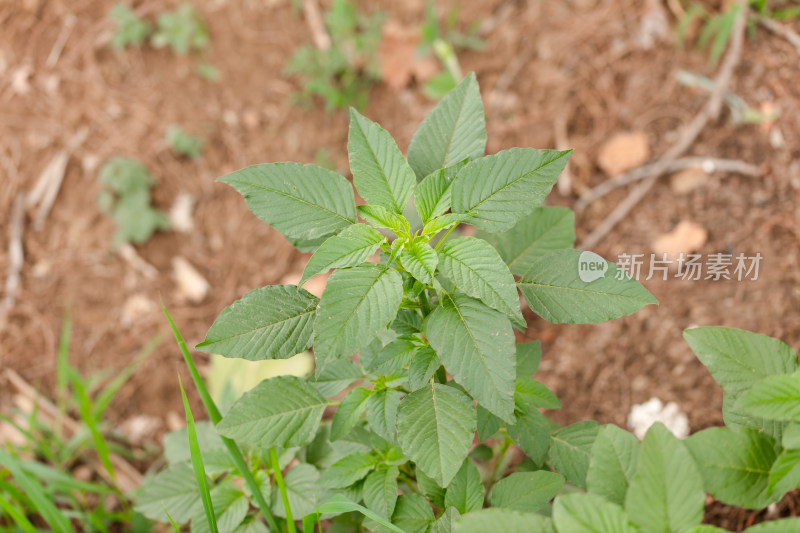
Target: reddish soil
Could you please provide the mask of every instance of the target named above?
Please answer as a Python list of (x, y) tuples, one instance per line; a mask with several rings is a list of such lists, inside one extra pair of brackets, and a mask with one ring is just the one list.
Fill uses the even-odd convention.
[[(294, 48), (311, 40), (307, 24), (284, 0), (196, 2), (209, 24), (213, 51), (211, 62), (221, 71), (219, 84), (207, 81), (194, 74), (195, 60), (148, 47), (116, 53), (109, 48), (111, 0), (26, 0), (0, 3), (0, 272), (4, 281), (8, 263), (8, 226), (15, 195), (31, 190), (42, 170), (82, 127), (88, 128), (87, 139), (71, 153), (61, 190), (42, 228), (27, 226), (24, 236), (25, 259), (17, 300), (0, 329), (0, 368), (11, 368), (42, 389), (53, 385), (60, 324), (68, 308), (73, 315), (72, 362), (85, 372), (124, 365), (167, 324), (160, 312), (146, 314), (127, 327), (121, 325), (122, 304), (139, 293), (156, 303), (161, 295), (190, 345), (200, 341), (218, 312), (248, 290), (298, 276), (307, 258), (250, 213), (239, 195), (213, 178), (250, 164), (285, 160), (313, 162), (318, 150), (326, 148), (336, 166), (346, 172), (347, 114), (299, 109), (288, 100), (299, 84), (282, 73)], [(721, 422), (721, 391), (680, 336), (691, 325), (726, 325), (764, 333), (800, 349), (800, 78), (797, 50), (781, 38), (758, 27), (746, 43), (730, 89), (755, 110), (768, 103), (782, 112), (775, 124), (784, 142), (762, 125), (733, 124), (729, 111), (707, 126), (689, 154), (737, 159), (764, 167), (761, 178), (715, 173), (693, 192), (678, 196), (664, 177), (638, 206), (594, 250), (614, 261), (619, 253), (652, 253), (651, 241), (686, 219), (701, 224), (710, 235), (698, 253), (762, 254), (758, 281), (643, 281), (661, 302), (632, 316), (598, 326), (555, 326), (530, 315), (527, 337), (544, 341), (540, 377), (562, 400), (565, 408), (551, 415), (562, 424), (590, 418), (625, 426), (630, 407), (654, 396), (677, 403), (688, 416), (692, 432)], [(644, 131), (654, 157), (663, 153), (675, 139), (675, 131), (702, 109), (708, 94), (676, 82), (675, 72), (686, 70), (712, 78), (716, 72), (704, 53), (675, 47), (673, 2), (575, 0), (571, 2), (461, 1), (460, 21), (485, 20), (510, 7), (510, 15), (486, 35), (487, 50), (460, 54), (462, 69), (476, 72), (486, 104), (489, 153), (514, 146), (553, 148), (565, 142), (575, 150), (570, 165), (572, 192), (551, 195), (547, 203), (572, 207), (579, 193), (607, 179), (595, 162), (602, 143), (617, 132)], [(139, 158), (158, 180), (153, 201), (165, 210), (182, 190), (196, 197), (193, 233), (161, 232), (136, 251), (160, 272), (155, 280), (145, 278), (109, 249), (115, 226), (95, 205), (98, 164), (117, 154)], [(120, 421), (142, 413), (162, 418), (181, 409), (176, 374), (186, 372), (178, 351), (171, 341), (164, 342), (121, 391), (112, 413)], [(392, 133), (403, 149), (433, 103), (415, 85), (398, 91), (379, 86), (372, 91), (366, 114)], [(176, 254), (187, 258), (210, 283), (210, 295), (198, 305), (178, 300), (170, 262)], [(207, 139), (203, 156), (194, 163), (176, 158), (163, 142), (165, 129), (174, 123)], [(596, 202), (576, 219), (580, 242), (627, 194), (623, 188)], [(639, 44), (641, 21), (655, 6), (664, 14), (669, 30), (648, 49)], [(422, 21), (423, 0), (396, 4), (370, 2), (404, 24)], [(708, 515), (727, 527), (740, 528), (755, 515), (711, 508)], [(178, 4), (172, 0), (133, 2), (148, 15)], [(74, 22), (57, 60), (48, 60), (68, 20)], [(796, 515), (796, 498), (781, 508)]]

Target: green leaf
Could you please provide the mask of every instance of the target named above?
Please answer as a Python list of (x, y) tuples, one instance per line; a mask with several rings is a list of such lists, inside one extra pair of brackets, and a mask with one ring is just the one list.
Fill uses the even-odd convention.
[(388, 468), (383, 469), (372, 472), (366, 477), (363, 490), (363, 496), (366, 507), (385, 518), (390, 518), (394, 511), (397, 499), (398, 485), (397, 480), (399, 473), (398, 467), (393, 466)]
[(517, 406), (515, 423), (507, 426), (508, 434), (517, 445), (538, 465), (543, 464), (551, 445), (550, 430), (550, 424), (547, 418), (534, 406), (523, 404)]
[(392, 323), (390, 327), (399, 335), (413, 335), (422, 331), (422, 320), (419, 313), (413, 309), (400, 309), (396, 318)]
[(359, 265), (371, 257), (386, 239), (383, 235), (367, 225), (359, 223), (349, 226), (336, 235), (330, 236), (317, 250), (306, 265), (300, 282), (301, 286), (309, 279), (315, 275), (326, 272), (333, 268), (342, 268)]
[(769, 375), (794, 373), (798, 368), (798, 355), (791, 347), (774, 338), (734, 328), (716, 327), (699, 327), (683, 331), (683, 335), (693, 351), (724, 390), (736, 394), (752, 387), (760, 380)]
[(375, 467), (378, 461), (372, 453), (366, 452), (361, 453), (355, 453), (344, 457), (329, 467), (320, 477), (318, 481), (321, 486), (331, 488), (345, 488), (365, 478)]
[(329, 397), (334, 396), (343, 390), (355, 381), (363, 378), (362, 372), (352, 360), (346, 358), (334, 361), (326, 365), (319, 375), (311, 376), (308, 381), (324, 396)]
[(513, 277), (495, 249), (485, 241), (471, 237), (462, 237), (445, 242), (439, 251), (441, 272), (456, 284), (459, 290), (512, 318), (516, 321), (524, 323), (520, 309), (519, 297)]
[(334, 415), (331, 427), (331, 440), (333, 441), (341, 439), (347, 435), (355, 426), (366, 408), (366, 402), (373, 393), (373, 391), (362, 387), (358, 387), (350, 391), (341, 402)]
[(234, 440), (248, 443), (266, 448), (275, 447), (284, 448), (309, 444), (313, 439), (319, 425), (322, 414), (327, 404), (326, 399), (311, 385), (304, 380), (293, 376), (280, 376), (265, 380), (242, 396), (233, 405), (217, 426), (218, 433)]
[(394, 442), (396, 438), (396, 421), (397, 411), (402, 394), (398, 391), (389, 389), (383, 389), (370, 396), (366, 403), (366, 417), (371, 429), (380, 436), (390, 442)]
[(774, 496), (776, 500), (782, 498), (785, 493), (800, 487), (800, 450), (794, 449), (782, 450), (773, 464), (770, 468), (766, 495), (770, 496)]
[(445, 506), (449, 508), (454, 507), (462, 514), (481, 509), (485, 498), (485, 490), (481, 480), (481, 476), (476, 466), (468, 458), (464, 462), (454, 478), (447, 487), (445, 495)]
[(586, 482), (589, 492), (599, 495), (616, 504), (624, 505), (626, 494), (632, 478), (636, 471), (640, 448), (640, 442), (634, 435), (610, 424), (601, 427), (592, 447)]
[(137, 492), (135, 510), (152, 520), (163, 521), (165, 508), (177, 523), (186, 523), (201, 506), (201, 494), (192, 467), (187, 463), (180, 463), (168, 467), (142, 485)]
[(223, 311), (214, 322), (204, 341), (195, 347), (200, 351), (254, 361), (269, 359), (283, 359), (291, 357), (308, 349), (311, 345), (314, 318), (319, 300), (313, 295), (305, 290), (293, 285), (269, 286), (250, 291)]
[(755, 509), (760, 509), (777, 500), (778, 496), (772, 497), (767, 495), (770, 470), (777, 456), (774, 440), (753, 430), (734, 431), (728, 428), (709, 428), (693, 435), (684, 441), (696, 464), (704, 481), (704, 488), (717, 499), (727, 504)]
[(560, 496), (556, 499), (553, 510), (553, 518), (559, 531), (574, 533), (638, 533), (639, 529), (632, 525), (622, 507), (593, 494), (574, 493)]
[(564, 477), (556, 473), (542, 470), (531, 472), (520, 472), (514, 473), (496, 483), (492, 489), (490, 496), (492, 506), (526, 512), (536, 512), (542, 508), (559, 493), (565, 482)]
[(339, 514), (357, 511), (367, 518), (376, 522), (381, 526), (386, 528), (396, 533), (405, 533), (403, 530), (390, 523), (382, 517), (370, 510), (348, 499), (344, 496), (340, 494), (335, 494), (329, 498), (326, 502), (319, 506), (317, 510), (319, 514)]
[(398, 440), (404, 454), (416, 463), (417, 467), (443, 487), (448, 485), (460, 468), (469, 451), (476, 428), (476, 419), (475, 408), (468, 396), (454, 388), (439, 384), (430, 383), (428, 387), (420, 389), (406, 396), (400, 403), (397, 419)]
[(369, 204), (382, 206), (400, 215), (406, 206), (416, 184), (416, 178), (390, 134), (376, 123), (359, 114), (355, 109), (351, 108), (350, 113), (351, 118), (350, 123), (348, 143), (349, 160), (354, 184), (359, 193)]
[(594, 324), (616, 319), (622, 316), (632, 314), (648, 304), (658, 304), (657, 300), (637, 281), (631, 278), (615, 279), (617, 267), (614, 263), (606, 261), (608, 268), (603, 277), (590, 282), (580, 280), (579, 259), (583, 252), (576, 250), (559, 250), (546, 254), (533, 264), (526, 275), (517, 284), (532, 310), (545, 319), (553, 323)]
[(449, 167), (467, 158), (477, 158), (483, 155), (486, 143), (485, 119), (482, 102), (477, 81), (474, 73), (470, 73), (456, 88), (449, 92), (425, 118), (412, 138), (408, 151), (408, 162), (415, 172), (418, 180), (439, 169)]
[(314, 326), (314, 345), (319, 371), (326, 363), (335, 359), (352, 355), (371, 342), (380, 329), (385, 328), (396, 316), (402, 297), (402, 279), (398, 273), (381, 265), (366, 264), (336, 271), (329, 278), (321, 299)]
[(539, 340), (525, 343), (517, 343), (516, 348), (517, 361), (516, 364), (516, 372), (517, 380), (529, 377), (535, 374), (538, 369), (542, 354)]
[(393, 375), (398, 373), (411, 362), (413, 356), (419, 346), (415, 343), (408, 339), (397, 339), (384, 346), (372, 360), (363, 363), (366, 370), (377, 375)]
[(794, 518), (787, 518), (765, 522), (748, 528), (744, 530), (748, 533), (784, 533), (800, 529), (800, 518), (792, 517)]
[(455, 533), (483, 533), (495, 531), (501, 531), (505, 533), (556, 533), (556, 529), (551, 519), (542, 515), (497, 508), (484, 509), (461, 516), (456, 522)]
[(410, 227), (409, 223), (402, 215), (396, 214), (378, 205), (360, 205), (357, 209), (359, 215), (371, 225), (378, 228), (385, 228), (390, 230), (399, 236), (410, 236)]
[(423, 179), (417, 186), (415, 193), (415, 201), (417, 211), (423, 223), (427, 223), (430, 220), (446, 213), (451, 207), (451, 184), (460, 169), (466, 164), (466, 160), (451, 166), (435, 171)]
[(449, 227), (460, 223), (473, 215), (470, 213), (449, 213), (437, 217), (424, 224), (421, 235), (426, 236), (432, 236), (440, 231)]
[(408, 374), (408, 386), (411, 392), (425, 386), (441, 365), (441, 363), (433, 349), (429, 346), (424, 346), (415, 353), (409, 365)]
[[(499, 430), (504, 421), (484, 408), (479, 404), (477, 407), (477, 428), (479, 439), (482, 442), (491, 437)], [(549, 437), (549, 429), (545, 434)], [(516, 439), (515, 442), (522, 447)]]
[(428, 501), (423, 497), (417, 494), (403, 494), (398, 497), (395, 509), (392, 518), (392, 522), (399, 528), (407, 533), (426, 533), (430, 524), (436, 519)]
[(751, 416), (780, 421), (800, 421), (800, 372), (789, 375), (784, 374), (769, 376), (759, 381), (750, 389), (741, 394), (735, 404), (737, 409)]
[(570, 484), (586, 489), (586, 476), (588, 471), (592, 446), (599, 431), (598, 422), (590, 421), (584, 421), (560, 429), (552, 434), (549, 453), (550, 461), (556, 471), (564, 476)]
[(517, 379), (515, 387), (515, 401), (516, 405), (525, 404), (535, 408), (552, 409), (559, 409), (562, 407), (561, 403), (554, 393), (542, 383), (531, 378)]
[[(217, 528), (220, 533), (233, 532), (245, 519), (249, 506), (249, 502), (245, 494), (230, 483), (226, 483), (211, 489), (211, 496)], [(195, 512), (192, 521), (191, 533), (203, 533), (210, 531), (203, 512)]]
[(727, 391), (723, 391), (723, 399), (722, 414), (726, 427), (737, 429), (750, 428), (764, 433), (777, 441), (781, 441), (784, 427), (787, 423), (773, 421), (751, 416), (745, 413), (738, 407), (737, 402), (738, 398), (741, 394), (740, 390), (734, 393)]
[(434, 250), (428, 243), (420, 241), (415, 241), (405, 248), (400, 256), (400, 261), (402, 265), (414, 278), (423, 283), (429, 285), (432, 283), (438, 262), (437, 254)]
[(496, 249), (513, 274), (520, 276), (525, 276), (538, 259), (552, 251), (573, 247), (575, 242), (575, 219), (574, 214), (570, 209), (558, 207), (537, 207), (530, 214), (524, 217), (512, 228), (502, 233), (479, 232), (478, 237), (485, 239)]
[(460, 170), (452, 185), (452, 212), (457, 213), (475, 213), (469, 222), (479, 228), (489, 232), (501, 232), (510, 229), (523, 217), (542, 204), (563, 170), (572, 151), (540, 150), (529, 148), (513, 148), (472, 161)]
[[(315, 511), (322, 495), (322, 489), (318, 482), (320, 475), (313, 466), (306, 464), (298, 464), (290, 469), (284, 477), (289, 505), (294, 516), (304, 516)], [(286, 514), (279, 490), (272, 490), (271, 509), (276, 516), (285, 518)]]
[(440, 516), (432, 526), (429, 533), (452, 533), (455, 529), (455, 525), (457, 520), (461, 515), (457, 509), (452, 507), (446, 509), (444, 513)]
[(445, 489), (439, 486), (438, 482), (428, 476), (421, 470), (417, 467), (415, 472), (416, 476), (417, 484), (421, 493), (425, 495), (435, 507), (444, 508)]
[(655, 423), (648, 431), (644, 439), (640, 450), (636, 473), (633, 478), (626, 496), (625, 507), (633, 522), (641, 529), (642, 533), (681, 532), (700, 523), (704, 515), (705, 493), (701, 475), (684, 443), (678, 439), (661, 423)]
[(792, 449), (800, 449), (800, 423), (791, 422), (787, 425), (783, 432), (781, 444), (782, 444), (783, 448)]
[(243, 195), (251, 211), (289, 239), (308, 241), (326, 236), (357, 222), (353, 191), (349, 182), (338, 174), (314, 165), (304, 165), (292, 162), (253, 165), (224, 176), (218, 180), (231, 186)]
[(439, 305), (425, 320), (424, 329), (429, 342), (448, 371), (477, 401), (494, 414), (509, 422), (513, 422), (513, 391), (516, 359), (513, 334), (510, 323), (504, 315), (465, 295), (443, 293)]

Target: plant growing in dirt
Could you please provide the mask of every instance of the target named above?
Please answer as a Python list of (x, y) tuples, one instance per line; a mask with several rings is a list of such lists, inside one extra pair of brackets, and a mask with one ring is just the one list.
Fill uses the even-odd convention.
[(201, 156), (204, 144), (204, 138), (187, 133), (179, 126), (173, 125), (167, 129), (165, 136), (165, 140), (175, 154), (192, 160), (197, 159)]
[(131, 242), (139, 244), (146, 242), (156, 230), (168, 230), (170, 226), (167, 216), (161, 211), (152, 207), (150, 190), (154, 182), (148, 170), (139, 162), (129, 158), (117, 157), (108, 161), (101, 169), (99, 175), (103, 188), (97, 196), (96, 201), (101, 210), (113, 218), (117, 227), (117, 231), (112, 240), (112, 245), (116, 248), (124, 243)]
[[(165, 508), (177, 523), (192, 521), (194, 528), (224, 522), (229, 530), (244, 522), (255, 528), (258, 519), (246, 503), (252, 496), (272, 529), (294, 531), (297, 518), (309, 532), (322, 517), (351, 529), (407, 531), (450, 530), (454, 523), (463, 531), (514, 530), (514, 524), (567, 531), (579, 519), (574, 505), (588, 503), (616, 516), (624, 511), (599, 496), (561, 494), (566, 482), (582, 489), (595, 483), (588, 454), (596, 440), (614, 451), (618, 437), (628, 446), (632, 436), (616, 428), (585, 421), (561, 429), (539, 410), (560, 408), (559, 399), (534, 377), (541, 355), (538, 342), (515, 344), (513, 329), (525, 329), (517, 289), (535, 313), (555, 323), (600, 323), (634, 312), (656, 300), (638, 283), (598, 256), (574, 250), (574, 219), (569, 209), (541, 207), (571, 152), (514, 148), (486, 157), (483, 108), (475, 76), (470, 75), (430, 112), (412, 139), (407, 161), (385, 129), (352, 110), (348, 148), (354, 184), (367, 205), (355, 206), (353, 188), (343, 176), (319, 167), (288, 162), (250, 166), (219, 179), (242, 193), (252, 211), (302, 249), (314, 250), (298, 285), (270, 286), (253, 290), (221, 313), (197, 349), (247, 360), (284, 359), (313, 347), (317, 369), (307, 378), (285, 376), (266, 379), (235, 402), (223, 417), (217, 410), (176, 330), (183, 352), (211, 418), (211, 423), (194, 425), (167, 444), (170, 467), (142, 487), (136, 508), (152, 519), (166, 520)], [(642, 446), (646, 457), (674, 447), (676, 439), (657, 426)], [(320, 299), (301, 288), (309, 278), (334, 270)], [(476, 226), (483, 237), (450, 237), (461, 222)], [(522, 464), (512, 467), (507, 452), (515, 444), (529, 456)], [(415, 225), (402, 214), (411, 202), (421, 222)], [(552, 519), (538, 513), (558, 494)], [(212, 476), (207, 493), (196, 477), (206, 480), (203, 470)], [(699, 524), (694, 507), (684, 523)], [(379, 252), (379, 263), (368, 261)], [(487, 500), (494, 509), (482, 510)]]
[(114, 6), (108, 15), (117, 27), (111, 41), (113, 47), (119, 51), (130, 46), (139, 46), (144, 43), (153, 30), (152, 26), (146, 21), (140, 18), (132, 9), (121, 3)]
[(303, 88), (297, 96), (300, 101), (309, 102), (315, 97), (321, 97), (328, 111), (353, 106), (359, 109), (366, 107), (368, 92), (371, 86), (381, 79), (377, 51), (381, 35), (380, 27), (384, 15), (380, 12), (365, 14), (360, 12), (356, 4), (348, 0), (334, 0), (331, 9), (324, 14), (325, 25), (330, 38), (330, 48), (321, 49), (311, 45), (305, 45), (296, 51), (287, 65), (287, 73), (299, 75)]
[(174, 11), (159, 14), (157, 21), (157, 28), (151, 39), (151, 43), (156, 49), (168, 46), (178, 55), (185, 55), (191, 51), (203, 52), (208, 46), (210, 41), (206, 23), (191, 4), (183, 4)]

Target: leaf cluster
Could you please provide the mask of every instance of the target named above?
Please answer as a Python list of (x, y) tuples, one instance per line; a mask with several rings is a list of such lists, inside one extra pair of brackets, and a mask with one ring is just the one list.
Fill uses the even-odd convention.
[(204, 144), (204, 138), (192, 135), (186, 132), (179, 126), (174, 125), (167, 129), (165, 136), (165, 140), (175, 154), (192, 160), (197, 159), (202, 155)]
[(112, 243), (115, 248), (126, 242), (141, 244), (147, 241), (155, 231), (169, 229), (170, 225), (167, 216), (161, 211), (151, 206), (151, 190), (153, 180), (148, 170), (139, 162), (130, 158), (116, 157), (105, 163), (101, 168), (99, 178), (103, 188), (98, 194), (96, 201), (101, 210), (113, 218), (118, 228)]

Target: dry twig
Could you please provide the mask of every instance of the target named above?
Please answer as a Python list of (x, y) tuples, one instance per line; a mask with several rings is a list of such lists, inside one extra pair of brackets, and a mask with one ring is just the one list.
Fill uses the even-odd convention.
[(632, 190), (629, 194), (595, 230), (591, 232), (581, 244), (580, 248), (591, 249), (606, 235), (631, 211), (653, 186), (661, 175), (663, 175), (674, 161), (690, 148), (709, 121), (717, 117), (720, 111), (735, 68), (740, 60), (748, 11), (748, 0), (738, 0), (737, 5), (738, 10), (732, 33), (732, 38), (727, 53), (714, 82), (714, 88), (704, 108), (691, 122), (684, 127), (678, 139), (659, 160), (654, 163), (650, 175)]
[[(692, 167), (701, 167), (707, 172), (719, 171), (737, 173), (745, 176), (756, 177), (761, 175), (761, 168), (739, 160), (735, 160), (705, 157), (685, 157), (674, 161), (664, 170), (665, 174), (672, 173)], [(650, 177), (661, 167), (658, 161), (632, 170), (606, 181), (583, 194), (578, 200), (573, 208), (579, 213), (585, 209), (588, 205), (616, 189)]]
[(758, 23), (771, 32), (785, 39), (797, 49), (798, 53), (800, 53), (800, 35), (790, 28), (766, 17), (757, 16)]
[(303, 0), (302, 6), (306, 21), (311, 31), (315, 46), (322, 51), (328, 51), (331, 47), (331, 39), (327, 32), (321, 15), (316, 0)]
[(24, 193), (18, 193), (11, 212), (11, 218), (9, 226), (9, 254), (8, 271), (5, 288), (5, 293), (3, 301), (0, 307), (0, 330), (5, 325), (7, 314), (13, 307), (15, 303), (20, 280), (20, 275), (24, 260), (24, 254), (22, 240), (24, 231), (25, 197)]

